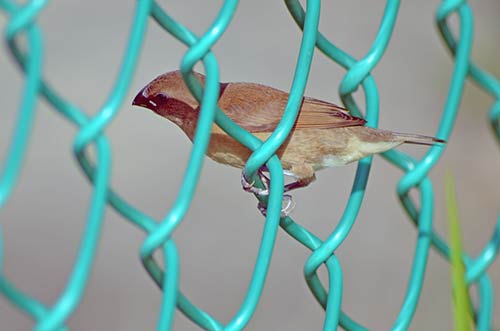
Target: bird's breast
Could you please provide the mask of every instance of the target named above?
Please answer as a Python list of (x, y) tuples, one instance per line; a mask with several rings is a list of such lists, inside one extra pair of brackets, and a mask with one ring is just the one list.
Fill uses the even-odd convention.
[(323, 157), (320, 164), (321, 165), (320, 169), (325, 168), (340, 166), (346, 165), (351, 162), (350, 161), (349, 159), (344, 156), (335, 155), (331, 154), (332, 155), (327, 155), (323, 156)]

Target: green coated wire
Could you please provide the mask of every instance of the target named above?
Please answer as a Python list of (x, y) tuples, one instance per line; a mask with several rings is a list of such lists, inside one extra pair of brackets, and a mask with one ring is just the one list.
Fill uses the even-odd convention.
[(20, 173), (22, 162), (26, 151), (29, 134), (32, 126), (36, 99), (39, 88), (43, 59), (43, 46), (42, 37), (40, 31), (29, 24), (33, 16), (40, 10), (42, 6), (27, 5), (22, 11), (9, 1), (1, 0), (0, 5), (12, 15), (12, 19), (7, 26), (5, 33), (5, 37), (11, 51), (15, 47), (16, 37), (19, 30), (27, 29), (28, 41), (28, 50), (34, 54), (27, 63), (25, 69), (27, 77), (20, 104), (16, 128), (13, 134), (4, 166), (0, 173), (0, 208), (5, 204), (15, 184)]
[(172, 325), (175, 311), (174, 307), (176, 307), (179, 282), (179, 260), (176, 246), (173, 240), (170, 240), (164, 243), (164, 264), (166, 267), (166, 271), (164, 274), (163, 284), (165, 284), (163, 288), (164, 292), (172, 295), (164, 295), (162, 305), (159, 315), (158, 330), (170, 330)]
[[(305, 271), (305, 276), (309, 287), (316, 298), (324, 308), (327, 295), (317, 277), (315, 265), (321, 261), (321, 256), (315, 263), (313, 254), (310, 259), (306, 262)], [(378, 94), (373, 80), (370, 75), (364, 82), (364, 88), (370, 92), (365, 93), (368, 112), (367, 120), (369, 124), (375, 127), (378, 119)], [(328, 56), (342, 63), (345, 67), (349, 67), (355, 63), (354, 59), (331, 44), (319, 33), (317, 40), (317, 45), (320, 50)], [(367, 158), (361, 161), (356, 172), (355, 182), (350, 196), (356, 195), (358, 204), (362, 199), (362, 193), (366, 184), (367, 179), (371, 162), (371, 158)], [(302, 29), (305, 14), (298, 1), (287, 1), (286, 3), (289, 10), (292, 15)], [(345, 313), (341, 312), (340, 317), (340, 324), (345, 328), (360, 330), (367, 329), (351, 320)], [(336, 228), (344, 231), (344, 235), (348, 233), (348, 229), (353, 225), (344, 217), (344, 224)], [(329, 258), (326, 262), (327, 269), (329, 270), (330, 281), (340, 277), (340, 272), (335, 278), (335, 273), (330, 276)], [(328, 253), (324, 255), (332, 255), (332, 249)], [(329, 251), (325, 247), (323, 245), (323, 251)], [(325, 324), (325, 329), (332, 326)], [(306, 264), (311, 262), (311, 267)], [(340, 305), (335, 309), (340, 310)], [(316, 252), (319, 247), (315, 247)], [(329, 315), (328, 310), (326, 315)], [(325, 260), (326, 256), (322, 259)]]
[[(460, 42), (456, 51), (455, 58), (455, 64), (449, 92), (437, 136), (446, 140), (450, 136), (457, 113), (463, 90), (466, 77), (468, 72), (472, 43), (472, 28), (473, 24), (471, 11), (468, 5), (459, 6), (458, 12), (460, 21)], [(420, 180), (424, 177), (437, 162), (445, 150), (442, 146), (434, 145), (413, 170), (405, 175), (400, 181), (398, 185), (398, 194), (405, 194), (411, 187), (415, 187)], [(436, 16), (440, 31), (445, 35), (450, 34), (446, 26), (446, 19), (450, 13), (444, 11), (440, 9)]]
[(376, 37), (370, 50), (364, 58), (358, 61), (350, 67), (343, 79), (339, 87), (339, 93), (343, 99), (344, 98), (356, 91), (358, 87), (362, 82), (370, 73), (372, 69), (376, 66), (382, 57), (386, 49), (393, 31), (397, 16), (398, 11), (400, 4), (400, 0), (388, 0), (383, 14), (383, 18)]
[[(266, 228), (275, 229), (271, 232), (265, 229), (261, 247), (259, 251), (258, 261), (252, 279), (247, 296), (240, 311), (235, 315), (239, 316), (227, 325), (225, 329), (240, 328), (245, 325), (255, 309), (265, 278), (270, 258), (270, 253), (274, 244), (274, 240), (276, 233), (276, 226), (269, 227), (269, 225), (278, 224), (269, 220), (277, 220), (281, 206), (281, 197), (278, 197), (277, 203), (274, 207), (270, 206), (266, 223)], [(257, 147), (254, 142), (252, 145), (250, 137), (245, 137), (244, 133), (238, 128), (231, 125), (231, 121), (219, 111), (216, 115), (217, 123), (225, 130), (239, 139), (246, 140), (241, 142), (253, 149)], [(280, 165), (277, 170), (274, 163), (270, 162), (268, 166), (271, 172), (271, 178), (273, 178), (271, 185), (271, 195), (270, 199), (272, 202), (273, 196), (273, 192), (282, 191), (283, 184), (281, 178), (281, 184), (277, 179), (273, 177), (276, 171), (282, 176), (282, 171)], [(185, 29), (176, 29), (165, 27), (179, 33), (185, 32)], [(178, 38), (185, 42), (189, 42), (189, 38)], [(279, 183), (273, 187), (273, 181)], [(274, 210), (276, 214), (274, 216), (270, 213)], [(165, 22), (167, 17), (163, 16)], [(158, 14), (157, 20), (160, 18)], [(163, 23), (171, 23), (171, 21)]]
[(304, 21), (303, 34), (303, 38), (301, 44), (301, 50), (298, 58), (292, 85), (287, 103), (285, 107), (283, 116), (273, 132), (260, 148), (249, 157), (245, 166), (244, 173), (249, 174), (253, 174), (274, 154), (287, 138), (297, 118), (304, 93), (311, 65), (315, 42), (319, 25), (320, 5), (320, 1), (308, 0), (307, 7), (308, 12)]
[[(182, 182), (180, 191), (175, 202), (171, 210), (155, 231), (151, 233), (145, 241), (141, 249), (141, 255), (144, 260), (152, 258), (152, 253), (166, 240), (181, 221), (188, 209), (194, 193), (199, 177), (206, 149), (208, 145), (211, 128), (215, 115), (216, 105), (219, 93), (219, 75), (217, 62), (214, 61), (206, 66), (206, 82), (199, 119), (193, 142), (193, 147), (186, 171)], [(211, 41), (204, 43), (204, 49), (198, 49), (200, 59), (206, 54), (212, 44), (216, 42), (218, 37), (220, 37), (229, 23), (229, 20), (224, 21), (222, 25), (218, 24), (221, 16), (224, 16), (224, 9), (232, 14), (238, 1), (232, 0), (227, 0), (224, 4), (219, 16), (204, 37), (209, 36)], [(187, 86), (192, 86), (194, 77), (193, 75), (189, 75), (195, 62), (189, 62), (193, 66), (189, 67), (183, 66), (183, 73), (185, 80), (191, 83)], [(191, 53), (187, 53), (189, 58)], [(211, 33), (215, 31), (218, 33)]]
[[(33, 298), (30, 297), (23, 293), (18, 289), (2, 275), (0, 278), (0, 290), (9, 300), (12, 304), (29, 315), (29, 316), (35, 320), (43, 319), (45, 315), (49, 312), (49, 309), (43, 305)], [(58, 331), (67, 331), (68, 329), (64, 327), (53, 329), (53, 330)]]
[[(321, 35), (318, 39), (318, 46), (322, 51), (328, 55), (330, 50), (330, 53), (334, 53), (332, 51), (333, 48), (333, 51), (337, 51), (333, 45), (329, 44), (327, 40)], [(301, 13), (296, 11), (291, 13), (293, 14), (296, 21), (298, 21), (300, 26), (300, 17)], [(413, 169), (414, 165), (411, 165), (410, 169)], [(490, 251), (494, 250), (494, 248), (487, 250)], [(499, 241), (495, 241), (496, 244)], [(427, 246), (426, 244), (424, 247)], [(347, 328), (351, 329), (350, 327)], [(387, 154), (390, 155), (390, 153)], [(498, 238), (498, 236), (495, 237)]]
[[(336, 229), (332, 233), (325, 241), (322, 246), (313, 253), (308, 260), (304, 268), (306, 276), (312, 273), (316, 273), (321, 264), (332, 252), (336, 250), (347, 236), (353, 226), (361, 205), (367, 182), (372, 158), (368, 158), (359, 162), (359, 175), (356, 176), (348, 203)], [(388, 1), (386, 9), (386, 13), (373, 47), (365, 58), (357, 62), (355, 66), (351, 67), (341, 83), (340, 94), (349, 94), (354, 91), (349, 88), (343, 92), (342, 91), (354, 77), (363, 76), (363, 79), (358, 78), (361, 82), (380, 58), (382, 53), (386, 46), (393, 30), (393, 26), (399, 5), (399, 1)], [(378, 109), (378, 98), (374, 95), (369, 104), (377, 104)]]
[[(469, 60), (468, 73), (473, 80), (482, 88), (492, 94), (497, 101), (492, 105), (489, 115), (491, 125), (497, 137), (497, 141), (500, 141), (500, 129), (499, 125), (500, 109), (500, 82), (492, 75), (484, 71)], [(491, 264), (495, 259), (500, 249), (500, 213), (491, 239), (477, 258), (475, 262), (468, 268), (468, 278), (470, 283), (476, 280)], [(457, 44), (450, 30), (446, 24), (445, 18), (449, 16), (450, 12), (442, 10), (438, 12), (439, 27), (442, 36), (445, 41), (448, 48), (455, 57), (457, 53)]]
[(96, 139), (97, 147), (97, 158), (100, 165), (94, 180), (94, 190), (87, 224), (75, 266), (65, 289), (50, 312), (37, 326), (37, 331), (48, 331), (59, 327), (69, 317), (80, 301), (88, 279), (90, 270), (96, 251), (102, 224), (108, 184), (110, 176), (111, 156), (110, 147), (108, 143), (102, 139), (96, 137), (112, 119), (115, 115), (125, 96), (129, 86), (141, 46), (148, 15), (151, 7), (151, 1), (146, 0), (139, 2), (125, 58), (115, 85), (109, 98), (96, 116), (80, 131), (74, 142), (74, 151), (79, 160), (83, 160), (85, 147)]
[[(90, 208), (89, 221), (87, 229), (87, 233), (82, 243), (80, 254), (72, 274), (71, 279), (66, 290), (52, 311), (44, 317), (37, 328), (43, 330), (44, 328), (53, 329), (57, 327), (52, 324), (60, 324), (71, 312), (75, 307), (80, 298), (87, 279), (90, 266), (92, 262), (98, 235), (100, 232), (100, 225), (102, 218), (103, 205), (109, 174), (109, 160), (110, 152), (109, 147), (106, 141), (98, 142), (98, 157), (102, 155), (101, 167), (95, 182), (96, 188), (93, 203), (93, 207)], [(23, 63), (25, 59), (18, 49), (16, 45), (13, 45), (13, 52), (18, 60)], [(126, 52), (133, 56), (141, 46), (136, 44), (131, 46), (134, 52)], [(122, 93), (122, 100), (127, 87), (119, 87), (113, 91)], [(126, 69), (121, 73), (125, 73), (136, 66), (125, 62)], [(45, 85), (45, 95), (49, 94), (48, 99), (55, 98)], [(143, 33), (137, 29), (133, 30), (139, 33), (137, 37), (142, 38)], [(148, 11), (142, 14), (144, 24)], [(81, 116), (72, 116), (81, 119)], [(29, 17), (28, 14), (22, 17)], [(130, 81), (130, 73), (128, 79)], [(69, 109), (64, 110), (69, 111)]]
[[(216, 57), (210, 50), (227, 28), (237, 8), (238, 0), (226, 0), (210, 28), (200, 38), (172, 18), (154, 1), (139, 0), (123, 63), (109, 97), (96, 116), (91, 119), (76, 106), (61, 97), (41, 76), (43, 48), (41, 29), (36, 24), (39, 12), (47, 5), (44, 0), (32, 0), (21, 6), (7, 0), (0, 0), (0, 7), (9, 14), (5, 37), (11, 53), (24, 70), (26, 77), (16, 125), (0, 176), (0, 207), (4, 205), (12, 191), (19, 175), (33, 121), (36, 98), (39, 93), (56, 111), (79, 128), (74, 144), (74, 151), (80, 166), (94, 186), (86, 228), (70, 279), (53, 307), (47, 307), (19, 290), (5, 276), (0, 262), (0, 293), (13, 304), (33, 318), (39, 331), (66, 330), (64, 323), (74, 311), (82, 297), (97, 247), (106, 201), (127, 220), (149, 234), (141, 249), (141, 257), (148, 273), (163, 291), (157, 329), (170, 331), (176, 307), (201, 328), (208, 330), (242, 330), (253, 316), (264, 286), (279, 225), (285, 232), (312, 252), (304, 266), (304, 275), (311, 292), (325, 311), (324, 330), (336, 330), (339, 323), (345, 330), (369, 330), (342, 311), (342, 267), (335, 253), (352, 228), (363, 200), (372, 158), (366, 158), (359, 162), (349, 199), (341, 219), (325, 242), (289, 217), (279, 218), (283, 195), (283, 171), (275, 152), (287, 137), (297, 116), (309, 73), (314, 46), (347, 71), (339, 87), (341, 99), (354, 115), (361, 116), (361, 112), (352, 94), (361, 86), (365, 95), (367, 126), (377, 127), (380, 101), (372, 72), (387, 48), (395, 25), (400, 1), (388, 0), (378, 32), (370, 50), (362, 59), (356, 60), (329, 41), (318, 29), (320, 10), (319, 0), (307, 0), (305, 12), (298, 0), (284, 0), (287, 8), (303, 32), (302, 41), (289, 99), (277, 130), (263, 143), (229, 119), (217, 106), (219, 91), (219, 72)], [(171, 236), (189, 208), (199, 176), (213, 121), (225, 131), (254, 152), (245, 167), (245, 174), (253, 180), (257, 171), (264, 163), (271, 172), (270, 197), (261, 201), (268, 209), (256, 262), (247, 293), (238, 311), (226, 325), (222, 323), (190, 301), (179, 288), (179, 261), (176, 246)], [(141, 47), (148, 14), (164, 29), (189, 47), (180, 64), (181, 71), (191, 91), (201, 104), (201, 113), (190, 159), (178, 197), (171, 211), (159, 222), (127, 202), (109, 186), (111, 148), (104, 134), (107, 126), (117, 114), (129, 87)], [(445, 258), (449, 260), (449, 249), (445, 241), (432, 230), (433, 194), (432, 184), (427, 175), (443, 154), (444, 148), (435, 145), (421, 160), (414, 160), (403, 153), (395, 151), (385, 152), (384, 157), (405, 172), (397, 187), (398, 195), (411, 221), (416, 224), (418, 237), (407, 291), (401, 308), (393, 325), (392, 330), (406, 330), (411, 323), (421, 291), (429, 249), (431, 245)], [(448, 140), (456, 117), (466, 77), (470, 77), (496, 99), (488, 114), (494, 134), (500, 142), (500, 84), (496, 78), (470, 62), (473, 16), (467, 1), (448, 0), (441, 3), (435, 16), (442, 38), (456, 60), (449, 92), (437, 136)], [(492, 236), (476, 259), (464, 255), (468, 285), (477, 284), (479, 289), (479, 305), (476, 309), (478, 330), (489, 330), (491, 326), (493, 299), (492, 283), (486, 272), (500, 251), (500, 214)], [(207, 79), (203, 90), (191, 70), (200, 60), (204, 65)], [(448, 26), (449, 17), (456, 14), (459, 18), (459, 33), (456, 39)], [(328, 272), (327, 290), (320, 281), (316, 271), (324, 263)], [(421, 204), (419, 209), (407, 194), (413, 187), (419, 190)], [(96, 163), (91, 163), (86, 152), (91, 143), (97, 147)], [(153, 252), (162, 249), (164, 269), (153, 259)], [(27, 35), (27, 48), (23, 52), (17, 43), (23, 34)], [(0, 258), (4, 254), (0, 237)]]
[[(144, 265), (150, 270), (153, 262), (152, 254), (164, 241), (169, 239), (170, 234), (181, 221), (190, 205), (199, 176), (206, 149), (208, 145), (210, 131), (214, 118), (215, 107), (219, 93), (218, 66), (213, 56), (213, 61), (206, 66), (207, 79), (206, 80), (206, 90), (203, 96), (202, 105), (189, 164), (177, 199), (169, 213), (158, 227), (150, 235), (145, 241), (141, 249), (141, 255)], [(205, 55), (211, 46), (222, 34), (229, 23), (231, 16), (226, 15), (226, 19), (221, 22), (220, 17), (216, 18), (216, 23), (212, 25), (206, 35), (210, 40), (204, 43), (204, 47), (197, 49), (201, 58)], [(223, 6), (220, 15), (224, 15), (224, 11), (227, 13), (233, 13), (238, 1), (226, 1)], [(170, 305), (166, 304), (163, 307), (162, 314), (168, 311), (173, 311), (175, 300), (172, 300)], [(191, 315), (198, 313), (197, 309), (184, 310), (186, 314)], [(193, 68), (184, 68), (183, 73), (189, 72)], [(166, 269), (170, 272), (173, 272), (167, 263)], [(160, 11), (155, 6), (154, 11)], [(190, 52), (184, 59), (189, 58)], [(213, 34), (209, 31), (217, 31)], [(191, 63), (194, 67), (195, 62)], [(188, 308), (195, 308), (191, 306)]]

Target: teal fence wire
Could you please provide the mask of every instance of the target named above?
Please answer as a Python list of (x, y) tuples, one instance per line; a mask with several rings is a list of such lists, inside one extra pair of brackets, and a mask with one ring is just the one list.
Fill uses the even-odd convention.
[[(338, 225), (324, 241), (289, 217), (280, 218), (284, 179), (280, 161), (274, 154), (289, 133), (297, 116), (309, 74), (313, 53), (318, 50), (347, 71), (339, 87), (339, 93), (344, 104), (354, 115), (366, 117), (369, 126), (377, 127), (379, 111), (379, 99), (375, 80), (370, 74), (382, 57), (389, 43), (398, 14), (400, 1), (388, 0), (376, 36), (368, 53), (362, 59), (356, 59), (342, 50), (321, 34), (318, 28), (321, 11), (319, 0), (308, 0), (304, 9), (298, 0), (286, 0), (285, 4), (303, 34), (289, 98), (282, 120), (270, 138), (264, 142), (237, 126), (218, 109), (217, 100), (219, 93), (219, 68), (217, 60), (211, 49), (230, 24), (239, 2), (235, 0), (225, 0), (213, 24), (199, 37), (168, 14), (168, 5), (161, 6), (153, 0), (139, 0), (126, 49), (118, 75), (106, 101), (95, 116), (90, 117), (75, 104), (61, 96), (43, 77), (44, 42), (37, 18), (48, 1), (34, 0), (21, 4), (8, 0), (0, 0), (0, 7), (9, 18), (3, 35), (8, 49), (25, 75), (17, 121), (0, 175), (0, 207), (5, 205), (19, 177), (34, 119), (33, 114), (37, 100), (42, 97), (63, 117), (79, 129), (73, 143), (73, 151), (83, 171), (93, 185), (92, 197), (89, 204), (86, 225), (74, 266), (63, 291), (52, 306), (48, 306), (20, 290), (5, 275), (1, 265), (3, 253), (0, 245), (0, 291), (5, 299), (32, 318), (37, 331), (67, 330), (66, 322), (78, 306), (87, 285), (102, 227), (104, 209), (108, 204), (130, 222), (147, 233), (140, 253), (144, 267), (163, 293), (157, 330), (171, 330), (174, 313), (177, 308), (203, 330), (244, 330), (255, 311), (263, 290), (277, 233), (280, 228), (312, 252), (304, 265), (304, 275), (311, 292), (324, 310), (324, 330), (336, 330), (339, 325), (346, 330), (366, 330), (370, 327), (362, 325), (342, 310), (343, 267), (334, 253), (351, 231), (362, 203), (371, 165), (372, 157), (359, 161), (350, 197)], [(189, 208), (198, 182), (211, 127), (214, 121), (237, 140), (254, 151), (245, 168), (247, 175), (256, 178), (256, 170), (266, 163), (271, 177), (268, 209), (257, 259), (244, 301), (228, 324), (221, 322), (189, 300), (179, 288), (179, 257), (172, 234), (182, 221)], [(111, 147), (105, 131), (124, 103), (138, 60), (147, 25), (150, 17), (168, 33), (189, 47), (181, 62), (180, 69), (188, 85), (202, 106), (190, 159), (174, 205), (163, 219), (157, 220), (127, 202), (110, 185)], [(446, 243), (433, 229), (434, 194), (431, 180), (427, 176), (442, 156), (446, 148), (432, 147), (422, 159), (416, 160), (401, 152), (391, 150), (382, 156), (404, 172), (396, 188), (403, 207), (418, 232), (409, 283), (400, 311), (392, 326), (392, 330), (405, 330), (409, 327), (418, 304), (430, 248), (436, 249), (444, 259), (449, 259), (449, 249)], [(472, 63), (470, 59), (473, 36), (473, 15), (467, 1), (451, 0), (442, 2), (436, 12), (435, 20), (443, 41), (455, 60), (447, 97), (436, 136), (447, 141), (452, 131), (466, 79), (470, 79), (495, 99), (488, 116), (496, 138), (500, 142), (500, 82), (492, 75)], [(493, 290), (487, 271), (500, 250), (500, 216), (491, 238), (477, 257), (464, 256), (468, 284), (478, 286), (478, 302), (474, 311), (478, 330), (491, 330)], [(192, 73), (193, 66), (202, 62), (206, 76), (206, 83), (204, 91)], [(361, 110), (352, 94), (361, 86), (364, 93), (366, 109)], [(319, 281), (318, 268), (325, 265), (329, 275), (326, 286)], [(455, 16), (458, 29), (455, 34), (449, 26), (450, 16)], [(418, 205), (408, 194), (415, 189), (419, 196)], [(156, 261), (152, 254), (161, 250), (163, 262)], [(92, 146), (96, 152), (95, 163), (88, 155)]]

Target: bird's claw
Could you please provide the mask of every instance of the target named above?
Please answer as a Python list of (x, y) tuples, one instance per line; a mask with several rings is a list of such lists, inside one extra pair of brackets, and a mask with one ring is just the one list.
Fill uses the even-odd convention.
[[(292, 196), (290, 195), (284, 194), (283, 197), (282, 203), (282, 207), (280, 215), (281, 218), (286, 217), (291, 214), (291, 213), (294, 209), (296, 204), (293, 200)], [(267, 208), (264, 206), (259, 202), (257, 208), (258, 206), (259, 211), (265, 216), (267, 216)]]
[[(255, 182), (254, 181), (250, 183), (245, 176), (244, 172), (242, 172), (241, 177), (241, 184), (244, 191), (255, 194), (259, 196), (269, 196), (269, 192), (270, 180), (263, 172), (267, 170), (264, 167), (258, 170), (258, 175), (262, 182), (265, 188), (263, 189), (254, 186)], [(283, 195), (282, 206), (280, 217), (285, 217), (289, 215), (293, 211), (295, 207), (295, 203), (291, 195), (286, 194)], [(267, 215), (267, 209), (260, 201), (257, 207), (261, 213), (265, 216)], [(287, 187), (285, 185), (285, 190)]]
[(241, 184), (243, 189), (247, 192), (255, 194), (261, 196), (268, 196), (269, 194), (269, 189), (266, 180), (263, 180), (264, 184), (266, 188), (264, 189), (259, 188), (254, 186), (255, 182), (256, 181), (249, 183), (245, 176), (245, 175), (242, 171), (241, 178)]

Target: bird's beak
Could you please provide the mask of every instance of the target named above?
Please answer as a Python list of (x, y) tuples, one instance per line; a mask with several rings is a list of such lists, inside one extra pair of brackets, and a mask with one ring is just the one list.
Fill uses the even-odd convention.
[(132, 102), (132, 105), (137, 106), (138, 106), (150, 109), (154, 109), (156, 105), (152, 101), (146, 91), (147, 86), (146, 86), (138, 92), (138, 93), (135, 97)]

